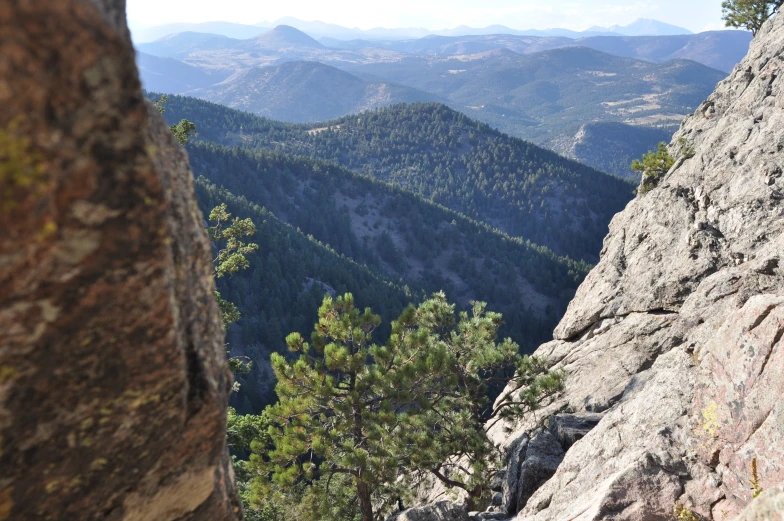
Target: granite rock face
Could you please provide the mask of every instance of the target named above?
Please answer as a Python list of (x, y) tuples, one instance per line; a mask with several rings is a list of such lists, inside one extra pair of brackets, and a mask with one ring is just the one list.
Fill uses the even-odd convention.
[(387, 521), (469, 521), (469, 516), (465, 506), (460, 504), (449, 501), (441, 501), (418, 507), (412, 508), (390, 516)]
[(771, 490), (765, 491), (748, 506), (738, 518), (738, 521), (784, 521), (784, 488), (778, 487)]
[(0, 3), (0, 241), (0, 469), (0, 520), (122, 520), (129, 521), (240, 520), (242, 516), (225, 445), (226, 406), (231, 383), (222, 344), (223, 332), (213, 294), (210, 248), (195, 201), (187, 156), (170, 135), (161, 117), (142, 97), (124, 15), (124, 1), (62, 0), (51, 2), (12, 0)]
[(536, 353), (568, 373), (565, 392), (534, 417), (515, 425), (497, 425), (489, 432), (494, 440), (509, 451), (521, 437), (530, 436), (545, 416), (591, 413), (598, 423), (567, 449), (554, 475), (517, 508), (517, 520), (671, 520), (676, 503), (709, 520), (735, 519), (752, 500), (752, 460), (757, 462), (760, 488), (771, 490), (784, 481), (784, 167), (784, 17), (778, 15), (765, 25), (753, 42), (748, 55), (675, 135), (669, 149), (677, 162), (655, 189), (638, 197), (612, 220), (600, 261), (577, 292), (551, 342), (540, 347)]
[(529, 437), (526, 433), (514, 444), (507, 470), (502, 507), (502, 511), (511, 514), (515, 514), (523, 507), (534, 492), (554, 474), (564, 457), (564, 451), (559, 441), (548, 429), (541, 428), (536, 430)]

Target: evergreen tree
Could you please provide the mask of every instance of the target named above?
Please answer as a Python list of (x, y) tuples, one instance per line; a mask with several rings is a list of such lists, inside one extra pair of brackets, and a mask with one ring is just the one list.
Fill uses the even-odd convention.
[[(186, 119), (182, 119), (179, 123), (170, 125), (170, 130), (179, 143), (183, 146), (188, 142), (191, 137), (198, 136), (195, 123), (192, 122)], [(155, 107), (162, 116), (166, 111), (166, 105), (169, 101), (168, 96), (164, 94), (159, 99), (154, 102)]]
[[(242, 219), (236, 218), (232, 221), (226, 204), (222, 203), (214, 208), (210, 213), (209, 218), (210, 225), (207, 229), (209, 239), (214, 245), (217, 250), (216, 255), (213, 261), (215, 278), (231, 275), (248, 268), (249, 264), (246, 256), (258, 249), (258, 245), (254, 243), (244, 243), (240, 240), (244, 237), (255, 235), (256, 231), (255, 225), (250, 218)], [(216, 288), (215, 296), (225, 327), (241, 318), (241, 313), (235, 304), (223, 298)], [(250, 371), (251, 360), (247, 357), (229, 357), (229, 365), (232, 372), (237, 373)], [(234, 386), (235, 392), (240, 386), (236, 381)]]
[(784, 2), (784, 0), (724, 0), (722, 3), (722, 16), (726, 23), (726, 27), (745, 28), (751, 31), (755, 36), (765, 22), (771, 17), (778, 12)]
[[(290, 488), (305, 479), (322, 498), (318, 516), (328, 518), (335, 509), (334, 499), (348, 497), (347, 505), (354, 505), (362, 521), (373, 521), (375, 512), (406, 493), (415, 482), (429, 475), (441, 480), (448, 486), (464, 488), (474, 499), (480, 495), (496, 450), (485, 435), (484, 424), (488, 419), (528, 411), (562, 388), (563, 374), (545, 371), (542, 362), (518, 355), (518, 346), (508, 339), (500, 343), (494, 342), (502, 316), (485, 311), (485, 304), (475, 303), (471, 314), (462, 311), (458, 317), (442, 292), (417, 307), (409, 306), (392, 326), (391, 335), (385, 345), (374, 344), (372, 337), (382, 320), (367, 307), (363, 312), (356, 308), (351, 293), (335, 300), (325, 296), (310, 344), (295, 332), (286, 339), (291, 350), (302, 355), (291, 364), (280, 354), (272, 354), (273, 368), (278, 379), (279, 403), (269, 409), (268, 416), (279, 425), (274, 438), (275, 447), (268, 455), (274, 481), (278, 486)], [(502, 381), (509, 377), (508, 370), (521, 370), (515, 390), (504, 397), (495, 411), (488, 403), (487, 386), (495, 374)], [(444, 466), (457, 464), (468, 466), (444, 471)]]
[(639, 172), (643, 173), (643, 178), (638, 191), (642, 194), (646, 193), (655, 187), (661, 178), (663, 178), (673, 165), (675, 161), (668, 151), (666, 143), (660, 143), (656, 152), (650, 151), (643, 156), (642, 160), (636, 160), (632, 163), (631, 168), (634, 172)]
[[(214, 261), (214, 273), (217, 278), (234, 274), (241, 270), (247, 269), (249, 265), (246, 255), (258, 249), (258, 245), (254, 243), (245, 244), (240, 239), (247, 236), (253, 236), (256, 232), (255, 225), (250, 218), (242, 219), (236, 218), (232, 221), (226, 204), (222, 203), (211, 211), (209, 217), (210, 225), (207, 230), (209, 239), (218, 248)], [(226, 325), (238, 321), (241, 315), (237, 307), (221, 297), (220, 292), (215, 292), (223, 320)]]

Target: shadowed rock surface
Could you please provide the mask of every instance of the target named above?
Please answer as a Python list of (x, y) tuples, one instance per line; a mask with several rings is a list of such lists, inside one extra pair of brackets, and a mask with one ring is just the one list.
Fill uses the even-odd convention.
[[(775, 16), (753, 41), (749, 55), (682, 126), (669, 148), (677, 163), (655, 189), (635, 199), (612, 221), (599, 264), (585, 280), (554, 334), (555, 340), (540, 347), (536, 353), (568, 372), (565, 393), (536, 415), (601, 413), (598, 424), (569, 448), (554, 475), (523, 504), (517, 505), (517, 521), (572, 520), (671, 520), (676, 502), (708, 520), (734, 519), (752, 500), (752, 461), (756, 458), (761, 489), (771, 490), (784, 481), (784, 267), (781, 263), (784, 241), (784, 16)], [(491, 437), (506, 448), (538, 426), (533, 418), (505, 433), (502, 424), (492, 428)], [(761, 519), (782, 500), (772, 492), (756, 507), (752, 506), (741, 519)], [(684, 145), (694, 148), (694, 154), (684, 153)]]
[(0, 192), (0, 430), (0, 520), (124, 520), (129, 521), (238, 520), (242, 518), (225, 445), (226, 405), (231, 382), (223, 349), (223, 332), (213, 294), (210, 248), (193, 194), (192, 177), (185, 152), (172, 138), (159, 114), (143, 100), (125, 21), (124, 0), (35, 2), (13, 0), (0, 3)]
[(469, 517), (467, 512), (465, 506), (449, 501), (441, 501), (418, 507), (409, 509), (389, 517), (387, 521), (469, 521)]

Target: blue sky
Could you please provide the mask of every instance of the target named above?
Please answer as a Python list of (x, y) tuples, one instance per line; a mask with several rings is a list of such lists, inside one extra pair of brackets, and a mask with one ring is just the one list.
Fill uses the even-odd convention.
[(579, 31), (594, 25), (609, 26), (615, 24), (625, 25), (639, 18), (652, 18), (690, 29), (695, 32), (722, 28), (721, 15), (721, 0), (654, 0), (648, 1), (626, 0), (394, 0), (388, 1), (366, 0), (127, 0), (129, 19), (138, 24), (153, 25), (175, 22), (201, 22), (218, 20), (250, 24), (291, 16), (305, 20), (316, 20), (365, 29), (376, 27), (422, 27), (433, 30), (453, 27), (463, 24), (475, 27), (500, 24), (519, 29), (562, 27)]

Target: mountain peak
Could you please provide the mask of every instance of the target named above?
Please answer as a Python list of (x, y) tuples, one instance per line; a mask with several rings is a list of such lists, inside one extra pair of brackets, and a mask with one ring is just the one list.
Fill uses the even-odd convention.
[(279, 25), (260, 35), (252, 40), (265, 46), (277, 48), (284, 46), (293, 46), (319, 48), (323, 47), (319, 42), (300, 30), (288, 25)]
[(687, 29), (652, 19), (640, 18), (625, 26), (614, 25), (609, 30), (626, 36), (661, 36), (684, 35), (694, 34)]

